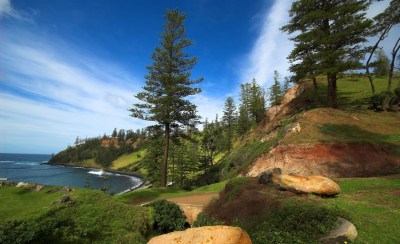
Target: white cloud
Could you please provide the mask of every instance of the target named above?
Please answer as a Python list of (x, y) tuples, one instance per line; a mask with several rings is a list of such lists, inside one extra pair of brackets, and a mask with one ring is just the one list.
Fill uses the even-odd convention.
[(288, 0), (276, 0), (271, 8), (270, 7), (262, 19), (263, 23), (259, 36), (255, 42), (251, 52), (248, 57), (248, 61), (244, 66), (240, 80), (250, 82), (254, 77), (259, 84), (269, 87), (272, 82), (274, 70), (278, 70), (282, 77), (288, 75), (288, 69), (289, 65), (287, 59), (286, 59), (293, 47), (293, 43), (288, 40), (288, 36), (286, 33), (282, 33), (279, 29), (289, 20), (288, 12), (292, 1)]
[(214, 98), (210, 96), (208, 96), (203, 93), (199, 94), (197, 94), (188, 98), (194, 104), (196, 104), (198, 112), (201, 117), (201, 121), (204, 121), (207, 117), (209, 121), (214, 120), (215, 120), (216, 114), (218, 114), (219, 118), (221, 118), (224, 105), (224, 100), (219, 98)]
[(0, 37), (1, 46), (0, 55), (0, 80), (2, 87), (2, 91), (0, 95), (0, 133), (5, 140), (1, 140), (0, 151), (21, 151), (36, 148), (37, 152), (54, 152), (62, 149), (72, 142), (76, 136), (97, 136), (105, 132), (110, 133), (113, 128), (135, 129), (145, 127), (148, 123), (130, 117), (128, 109), (135, 100), (133, 96), (138, 91), (141, 81), (117, 65), (100, 60), (65, 46), (56, 40), (46, 40), (26, 32), (18, 32), (18, 35), (9, 31), (4, 35)]
[[(0, 19), (9, 17), (20, 21), (25, 21), (29, 22), (32, 20), (23, 14), (17, 11), (12, 7), (11, 0), (0, 0)], [(37, 12), (33, 11), (34, 14)]]

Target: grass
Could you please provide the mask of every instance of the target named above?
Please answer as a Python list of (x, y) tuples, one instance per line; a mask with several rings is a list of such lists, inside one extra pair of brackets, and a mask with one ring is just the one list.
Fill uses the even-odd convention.
[(160, 199), (165, 199), (177, 197), (194, 195), (206, 193), (218, 193), (224, 188), (227, 181), (223, 181), (218, 183), (197, 188), (192, 191), (188, 191), (177, 188), (165, 188), (167, 189), (159, 188), (153, 188), (138, 190), (119, 195), (114, 196), (114, 198), (121, 202), (139, 204), (149, 202)]
[(356, 225), (358, 236), (355, 243), (400, 243), (400, 233), (397, 229), (400, 225), (400, 176), (352, 179), (352, 178), (338, 179), (342, 191), (336, 198), (323, 198), (313, 195), (297, 195), (292, 193), (279, 191), (273, 187), (258, 184), (255, 179), (243, 178), (236, 178), (228, 182), (227, 186), (220, 196), (219, 200), (207, 208), (205, 214), (201, 215), (200, 224), (221, 224), (221, 220), (229, 224), (239, 226), (246, 230), (254, 243), (313, 243), (332, 229), (338, 216), (346, 218)]
[[(121, 169), (128, 167), (133, 167), (145, 157), (147, 153), (147, 150), (145, 149), (139, 151), (128, 154), (123, 155), (114, 161), (112, 163), (112, 169), (118, 170)], [(147, 173), (142, 170), (144, 169), (139, 169), (139, 173)]]
[(374, 177), (376, 178), (350, 179), (341, 179), (340, 184), (342, 191), (338, 198), (319, 200), (320, 203), (331, 208), (337, 207), (347, 212), (351, 221), (357, 226), (358, 236), (355, 243), (399, 243), (400, 239), (400, 232), (397, 230), (400, 225), (400, 178), (395, 179)]
[(57, 192), (52, 194), (48, 194), (45, 192), (56, 187), (52, 187), (47, 186), (40, 191), (35, 192), (25, 189), (13, 187), (0, 187), (0, 215), (2, 221), (6, 221), (14, 219), (19, 219), (35, 215), (39, 215), (49, 210), (51, 206), (51, 203), (59, 198), (63, 195), (63, 192)]
[[(0, 215), (3, 219), (0, 223), (0, 243), (46, 243), (44, 242), (54, 243), (144, 243), (150, 234), (153, 222), (150, 210), (142, 207), (126, 205), (99, 191), (83, 189), (74, 189), (73, 192), (66, 192), (46, 193), (47, 187), (39, 192), (32, 192), (28, 190), (23, 190), (13, 187), (0, 187), (1, 202)], [(73, 203), (66, 203), (50, 204), (56, 199), (65, 194), (69, 195)]]

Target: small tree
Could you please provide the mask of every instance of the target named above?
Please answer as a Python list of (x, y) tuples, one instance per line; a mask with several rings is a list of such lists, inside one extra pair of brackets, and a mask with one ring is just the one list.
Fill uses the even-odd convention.
[(275, 70), (274, 73), (274, 81), (273, 85), (269, 88), (270, 90), (270, 104), (271, 106), (275, 106), (280, 104), (282, 100), (282, 91), (281, 86), (279, 81), (280, 77), (280, 76), (277, 70)]

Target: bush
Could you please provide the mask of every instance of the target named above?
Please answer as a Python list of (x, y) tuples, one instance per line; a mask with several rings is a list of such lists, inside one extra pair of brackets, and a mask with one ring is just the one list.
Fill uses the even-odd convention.
[(183, 212), (177, 204), (163, 200), (159, 200), (150, 204), (149, 206), (154, 209), (154, 222), (155, 220), (154, 226), (155, 230), (159, 231), (162, 233), (167, 233), (178, 230), (183, 230), (184, 228), (186, 218)]
[(222, 221), (216, 219), (205, 212), (201, 212), (197, 217), (197, 218), (193, 224), (193, 227), (210, 226), (219, 225), (223, 225), (226, 224)]

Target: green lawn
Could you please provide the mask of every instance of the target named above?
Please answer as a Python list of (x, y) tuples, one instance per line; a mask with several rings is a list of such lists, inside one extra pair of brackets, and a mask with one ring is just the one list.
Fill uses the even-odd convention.
[(400, 176), (396, 179), (382, 178), (375, 178), (349, 179), (341, 179), (340, 184), (342, 191), (338, 197), (331, 199), (320, 199), (319, 202), (330, 207), (338, 207), (347, 212), (350, 219), (357, 227), (358, 235), (355, 243), (400, 243), (400, 233), (399, 229), (400, 223)]
[(51, 203), (59, 198), (63, 195), (63, 192), (58, 192), (49, 194), (45, 192), (56, 187), (47, 187), (38, 192), (31, 192), (30, 190), (13, 187), (0, 187), (0, 211), (1, 221), (5, 221), (13, 219), (18, 219), (34, 215), (39, 215), (45, 212), (50, 209)]

